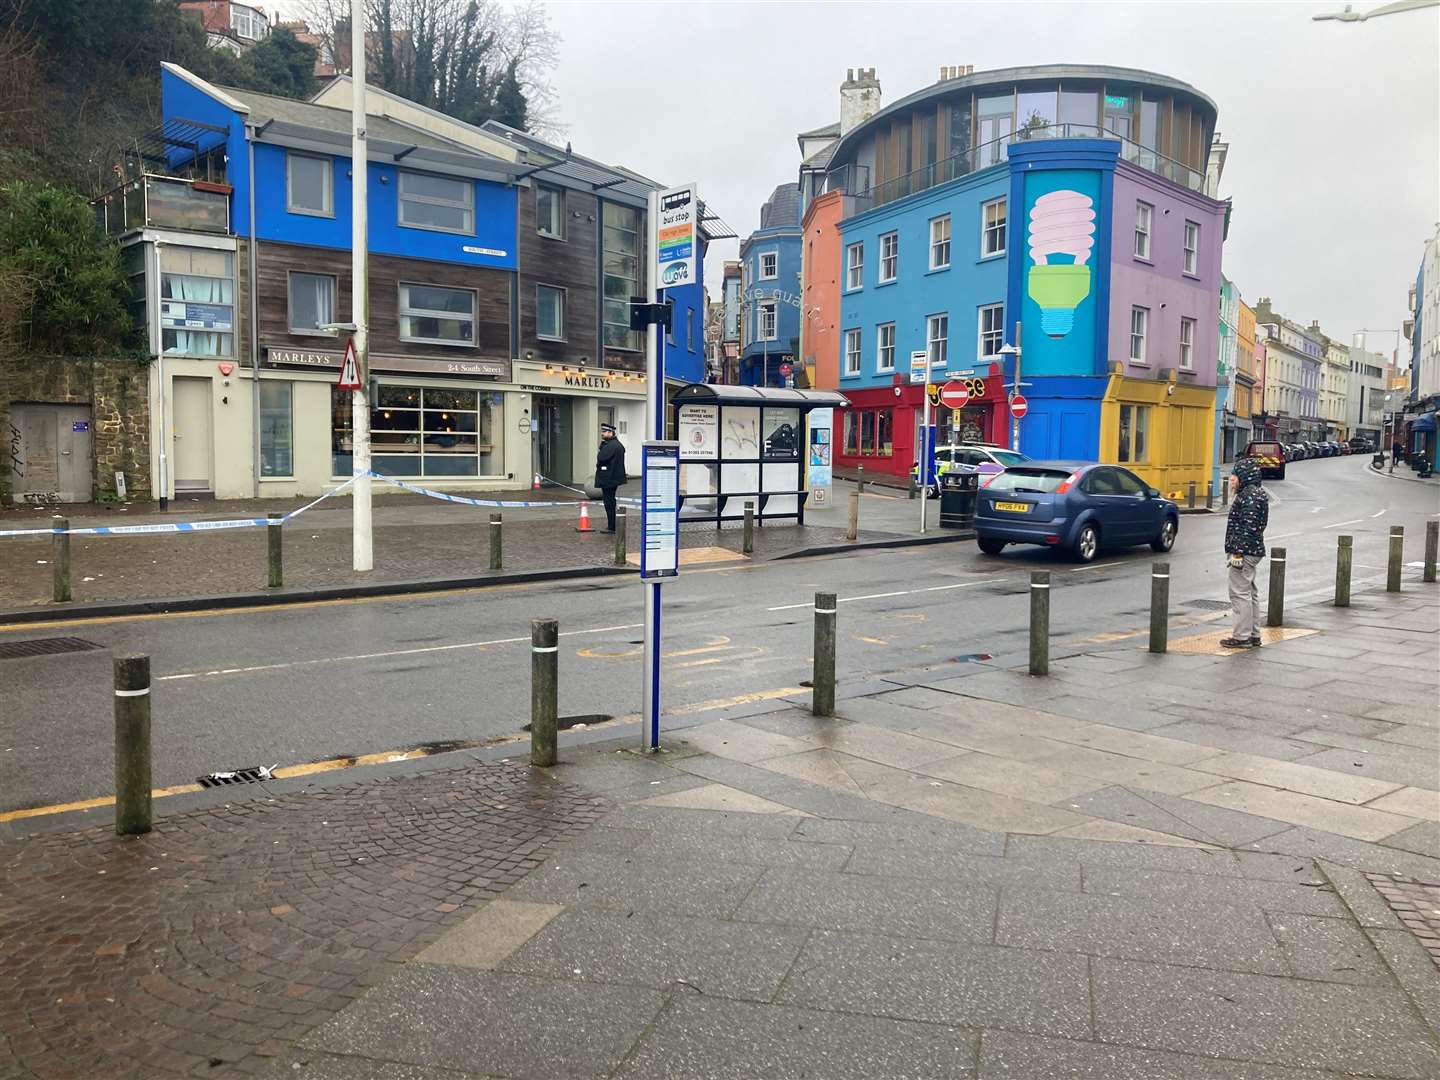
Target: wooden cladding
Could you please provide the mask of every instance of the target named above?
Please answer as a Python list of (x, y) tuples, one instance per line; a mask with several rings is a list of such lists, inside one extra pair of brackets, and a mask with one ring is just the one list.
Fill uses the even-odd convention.
[[(511, 277), (509, 271), (374, 254), (369, 259), (370, 349), (378, 353), (431, 357), (453, 353), (457, 360), (481, 358), (510, 359), (513, 355), (510, 333)], [(290, 331), (289, 273), (331, 274), (336, 279), (335, 322), (351, 320), (351, 256), (349, 250), (336, 250), (261, 241), (257, 261), (259, 341), (262, 347), (313, 349), (329, 339), (311, 334), (295, 334)], [(400, 283), (470, 289), (476, 296), (473, 346), (401, 341), (399, 324)]]
[[(519, 190), (518, 241), (519, 263), (519, 356), (533, 355), (534, 360), (564, 364), (577, 362), (584, 356), (590, 364), (599, 365), (599, 298), (601, 205), (596, 195), (567, 188), (547, 188), (561, 197), (562, 239), (539, 235), (536, 226), (536, 200), (541, 184)], [(544, 340), (537, 337), (537, 287), (542, 285), (565, 289), (564, 341)]]

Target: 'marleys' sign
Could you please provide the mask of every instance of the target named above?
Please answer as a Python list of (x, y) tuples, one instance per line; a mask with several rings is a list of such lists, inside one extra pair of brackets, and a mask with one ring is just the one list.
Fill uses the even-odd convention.
[(651, 223), (655, 256), (655, 280), (659, 289), (675, 287), (697, 281), (699, 206), (694, 183), (658, 192), (658, 219)]

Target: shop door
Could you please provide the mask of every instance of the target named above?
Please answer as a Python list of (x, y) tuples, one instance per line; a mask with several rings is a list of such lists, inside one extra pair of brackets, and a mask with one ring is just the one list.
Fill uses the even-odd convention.
[(84, 502), (90, 500), (93, 488), (93, 459), (91, 451), (91, 413), (89, 405), (15, 405), (11, 408), (9, 437), (7, 443), (12, 489), (17, 500), (52, 502)]
[(572, 402), (569, 398), (542, 396), (536, 399), (539, 426), (538, 437), (538, 452), (539, 471), (546, 480), (562, 484), (573, 483), (573, 441)]
[(213, 442), (211, 422), (211, 382), (205, 378), (175, 377), (173, 381), (173, 486), (177, 497), (183, 492), (207, 492), (213, 490), (212, 468), (213, 456)]

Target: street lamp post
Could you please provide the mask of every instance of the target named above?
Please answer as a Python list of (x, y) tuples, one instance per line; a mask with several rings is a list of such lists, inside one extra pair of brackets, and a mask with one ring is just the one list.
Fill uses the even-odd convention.
[[(1015, 325), (1013, 344), (1004, 344), (1000, 350), (1000, 356), (1013, 357), (1013, 377), (1010, 398), (1012, 399), (1021, 393), (1021, 361), (1022, 351), (1020, 346), (1021, 338), (1021, 324), (1018, 320)], [(1019, 453), (1020, 447), (1020, 419), (1011, 413), (1011, 449)]]

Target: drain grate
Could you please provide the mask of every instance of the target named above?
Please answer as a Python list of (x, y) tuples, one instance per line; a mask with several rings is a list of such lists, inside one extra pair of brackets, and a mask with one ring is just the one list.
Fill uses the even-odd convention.
[(81, 652), (102, 649), (101, 645), (76, 637), (56, 637), (8, 642), (0, 645), (0, 659), (11, 659)]
[(197, 778), (197, 783), (203, 788), (212, 788), (265, 782), (274, 779), (272, 771), (276, 766), (266, 767), (256, 766), (227, 771), (214, 772)]
[(1227, 610), (1231, 607), (1230, 602), (1226, 600), (1210, 599), (1197, 599), (1185, 602), (1182, 606), (1197, 608), (1207, 610)]

